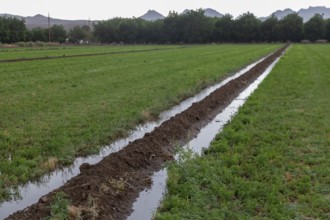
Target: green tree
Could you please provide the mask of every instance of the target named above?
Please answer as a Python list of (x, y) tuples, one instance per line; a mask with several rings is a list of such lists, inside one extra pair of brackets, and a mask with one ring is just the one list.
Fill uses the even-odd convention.
[(279, 22), (277, 18), (273, 14), (272, 16), (268, 18), (263, 22), (262, 23), (260, 29), (260, 38), (262, 41), (273, 42), (279, 41), (279, 30), (280, 30), (279, 26)]
[(303, 38), (303, 18), (301, 17), (296, 13), (293, 13), (288, 15), (279, 22), (280, 24), (280, 28), (281, 40), (284, 41), (300, 42)]
[(326, 33), (326, 29), (325, 22), (321, 14), (315, 14), (309, 21), (305, 23), (304, 27), (305, 33), (305, 37), (310, 40), (313, 41), (315, 41), (319, 39), (324, 39)]
[(233, 16), (229, 14), (225, 14), (222, 18), (220, 18), (215, 22), (214, 26), (214, 40), (217, 42), (232, 42), (234, 41), (235, 27), (235, 21), (233, 20)]
[(8, 43), (10, 40), (10, 31), (8, 27), (8, 25), (7, 18), (3, 17), (0, 17), (0, 42), (3, 43)]
[(212, 20), (204, 15), (204, 10), (200, 9), (196, 11), (192, 10), (182, 15), (181, 14), (181, 19), (183, 31), (183, 37), (182, 41), (185, 43), (203, 43), (210, 42), (212, 36), (213, 30)]
[(248, 13), (244, 13), (244, 14), (239, 16), (236, 21), (236, 37), (238, 42), (244, 42), (248, 43), (250, 42), (259, 41), (259, 34), (261, 22), (259, 19), (257, 19), (255, 15), (249, 12)]
[(35, 27), (37, 28), (33, 28), (30, 32), (30, 34), (29, 34), (31, 39), (30, 40), (35, 42), (39, 41), (46, 42), (48, 41), (48, 29), (41, 28), (39, 27)]
[(67, 37), (67, 33), (63, 26), (61, 25), (53, 25), (51, 28), (51, 41), (55, 42), (64, 43)]
[(326, 20), (325, 22), (326, 32), (325, 37), (330, 43), (330, 18)]
[(164, 24), (164, 20), (163, 19), (159, 19), (155, 21), (145, 21), (145, 29), (143, 34), (146, 43), (164, 43), (164, 40), (162, 32), (163, 31), (162, 29)]
[(70, 42), (73, 43), (79, 43), (82, 39), (83, 41), (87, 40), (88, 35), (87, 34), (86, 27), (76, 26), (74, 27), (73, 28), (69, 30), (68, 37)]
[(177, 12), (171, 11), (170, 11), (168, 16), (164, 19), (162, 31), (163, 35), (163, 41), (166, 43), (179, 43), (183, 41), (183, 39), (182, 37), (184, 33), (183, 29), (182, 18)]
[(139, 37), (139, 31), (141, 31), (141, 28), (138, 22), (137, 23), (137, 19), (123, 19), (120, 24), (119, 26), (118, 33), (120, 37), (120, 41), (127, 43), (136, 43), (140, 40)]
[(104, 43), (109, 43), (118, 42), (120, 41), (119, 30), (120, 25), (123, 19), (121, 18), (115, 18), (105, 21), (98, 22), (95, 26), (94, 24), (94, 35), (99, 42)]
[(13, 17), (0, 17), (0, 42), (5, 43), (15, 43), (21, 41), (25, 41), (26, 39), (26, 34), (27, 30), (25, 25), (25, 21), (21, 19)]

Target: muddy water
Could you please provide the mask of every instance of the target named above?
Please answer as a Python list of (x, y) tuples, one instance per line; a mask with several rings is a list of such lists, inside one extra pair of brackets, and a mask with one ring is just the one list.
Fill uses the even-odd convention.
[[(160, 119), (156, 122), (147, 123), (138, 127), (133, 131), (131, 133), (128, 138), (118, 140), (102, 149), (99, 154), (84, 158), (77, 158), (74, 162), (72, 166), (56, 171), (45, 177), (39, 182), (31, 182), (19, 188), (20, 195), (22, 196), (22, 199), (6, 202), (0, 205), (0, 219), (3, 219), (16, 211), (21, 210), (37, 202), (40, 197), (65, 184), (69, 180), (80, 173), (79, 169), (80, 165), (84, 163), (95, 164), (101, 161), (105, 157), (124, 148), (128, 143), (141, 138), (147, 133), (152, 131), (165, 121), (177, 114), (187, 109), (195, 102), (201, 101), (203, 99), (211, 93), (233, 79), (237, 78), (263, 60), (264, 58), (248, 66), (220, 83), (203, 90), (193, 97), (189, 98), (171, 109), (160, 114)], [(159, 173), (159, 176), (166, 177), (166, 171)], [(160, 193), (160, 198), (162, 194)], [(153, 200), (148, 199), (149, 201)]]
[[(256, 90), (259, 85), (266, 77), (271, 71), (280, 58), (278, 58), (266, 69), (264, 73), (257, 78), (250, 86), (241, 93), (219, 114), (212, 120), (212, 122), (206, 125), (195, 138), (190, 141), (184, 148), (188, 148), (200, 156), (204, 148), (208, 148), (211, 142), (219, 132), (223, 129), (224, 125), (228, 124), (234, 115), (236, 115), (239, 109), (245, 102), (248, 97)], [(147, 189), (140, 193), (140, 194), (133, 206), (133, 212), (128, 218), (128, 220), (143, 219), (152, 219), (153, 215), (160, 203), (166, 191), (167, 170), (164, 169), (155, 173), (152, 178), (153, 183), (150, 189)], [(177, 154), (176, 159), (179, 158)]]

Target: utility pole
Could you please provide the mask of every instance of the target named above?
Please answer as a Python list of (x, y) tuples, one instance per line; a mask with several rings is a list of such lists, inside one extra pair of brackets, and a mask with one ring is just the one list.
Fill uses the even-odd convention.
[(51, 42), (51, 34), (50, 21), (50, 15), (48, 11), (48, 33), (49, 37), (48, 35), (49, 40), (48, 38), (49, 42)]

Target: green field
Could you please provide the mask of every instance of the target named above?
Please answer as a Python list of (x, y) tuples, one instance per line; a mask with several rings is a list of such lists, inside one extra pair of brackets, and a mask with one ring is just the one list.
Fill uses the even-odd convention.
[(47, 60), (0, 64), (0, 195), (0, 201), (8, 198), (8, 188), (38, 177), (56, 167), (71, 163), (76, 156), (97, 153), (101, 146), (109, 143), (119, 137), (124, 135), (137, 124), (154, 118), (162, 111), (211, 84), (222, 79), (237, 70), (280, 47), (282, 45), (212, 45), (134, 53)]
[(216, 138), (202, 157), (197, 157), (189, 160), (184, 164), (171, 164), (169, 170), (168, 191), (162, 206), (158, 211), (156, 219), (330, 219), (330, 213), (330, 69), (330, 45), (294, 45), (280, 61), (271, 73), (249, 99), (234, 118)]
[(141, 46), (141, 45), (134, 46), (128, 45), (130, 46), (65, 46), (49, 47), (41, 48), (43, 47), (35, 48), (0, 48), (0, 60), (18, 59), (50, 57), (59, 57), (76, 55), (89, 54), (111, 53), (122, 52), (142, 51), (147, 50), (152, 50), (173, 49), (178, 48), (181, 46), (163, 45), (145, 45)]

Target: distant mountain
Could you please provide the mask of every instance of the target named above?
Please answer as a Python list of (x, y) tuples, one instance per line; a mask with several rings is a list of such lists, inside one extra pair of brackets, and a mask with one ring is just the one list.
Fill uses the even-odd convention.
[(322, 14), (324, 19), (330, 18), (330, 8), (329, 8), (322, 6), (318, 6), (316, 7), (310, 7), (307, 9), (301, 9), (297, 12), (296, 12), (291, 9), (280, 10), (276, 11), (269, 16), (265, 18), (261, 18), (259, 19), (264, 20), (273, 15), (276, 17), (280, 20), (284, 18), (286, 16), (293, 13), (298, 13), (298, 15), (302, 17), (304, 22), (306, 22), (312, 17), (316, 14)]
[(0, 17), (11, 17), (20, 18), (24, 18), (22, 16), (14, 15), (3, 13), (5, 14), (0, 14)]
[[(0, 16), (5, 17), (13, 17), (20, 18), (25, 20), (26, 28), (31, 29), (38, 27), (44, 28), (48, 28), (48, 17), (44, 16), (40, 14), (33, 16), (24, 17), (15, 15), (5, 14), (0, 14)], [(50, 25), (63, 25), (65, 29), (69, 30), (75, 26), (90, 25), (97, 22), (98, 21), (78, 20), (64, 20), (60, 19), (50, 18)]]
[(163, 19), (166, 17), (164, 16), (158, 12), (154, 10), (149, 10), (147, 13), (139, 17), (140, 18), (144, 20), (153, 21), (161, 19)]
[[(50, 18), (50, 24), (53, 25), (62, 25), (66, 28), (64, 29), (70, 29), (74, 27), (75, 26), (92, 25), (93, 22), (97, 22), (96, 21), (82, 20), (64, 20), (60, 19)], [(48, 26), (48, 17), (39, 14), (32, 17), (25, 17), (25, 22), (28, 29), (31, 29), (37, 27), (47, 28)]]
[(276, 17), (280, 20), (284, 18), (285, 17), (290, 14), (294, 13), (296, 12), (291, 9), (288, 8), (284, 10), (278, 10), (271, 14), (274, 15)]
[(310, 7), (307, 9), (300, 9), (298, 12), (298, 14), (302, 17), (303, 17), (305, 23), (307, 21), (316, 14), (324, 15), (323, 16), (324, 19), (330, 18), (330, 8), (328, 8), (323, 6), (321, 7)]
[(215, 10), (210, 8), (206, 8), (208, 9), (205, 9), (205, 11), (204, 15), (208, 17), (223, 17), (223, 14), (222, 14)]
[[(205, 11), (204, 14), (207, 17), (219, 17), (217, 18), (223, 17), (223, 14), (222, 14), (215, 10), (210, 8), (206, 8), (208, 9), (202, 9)], [(181, 14), (185, 14), (189, 12), (190, 11), (189, 9), (185, 9)]]

